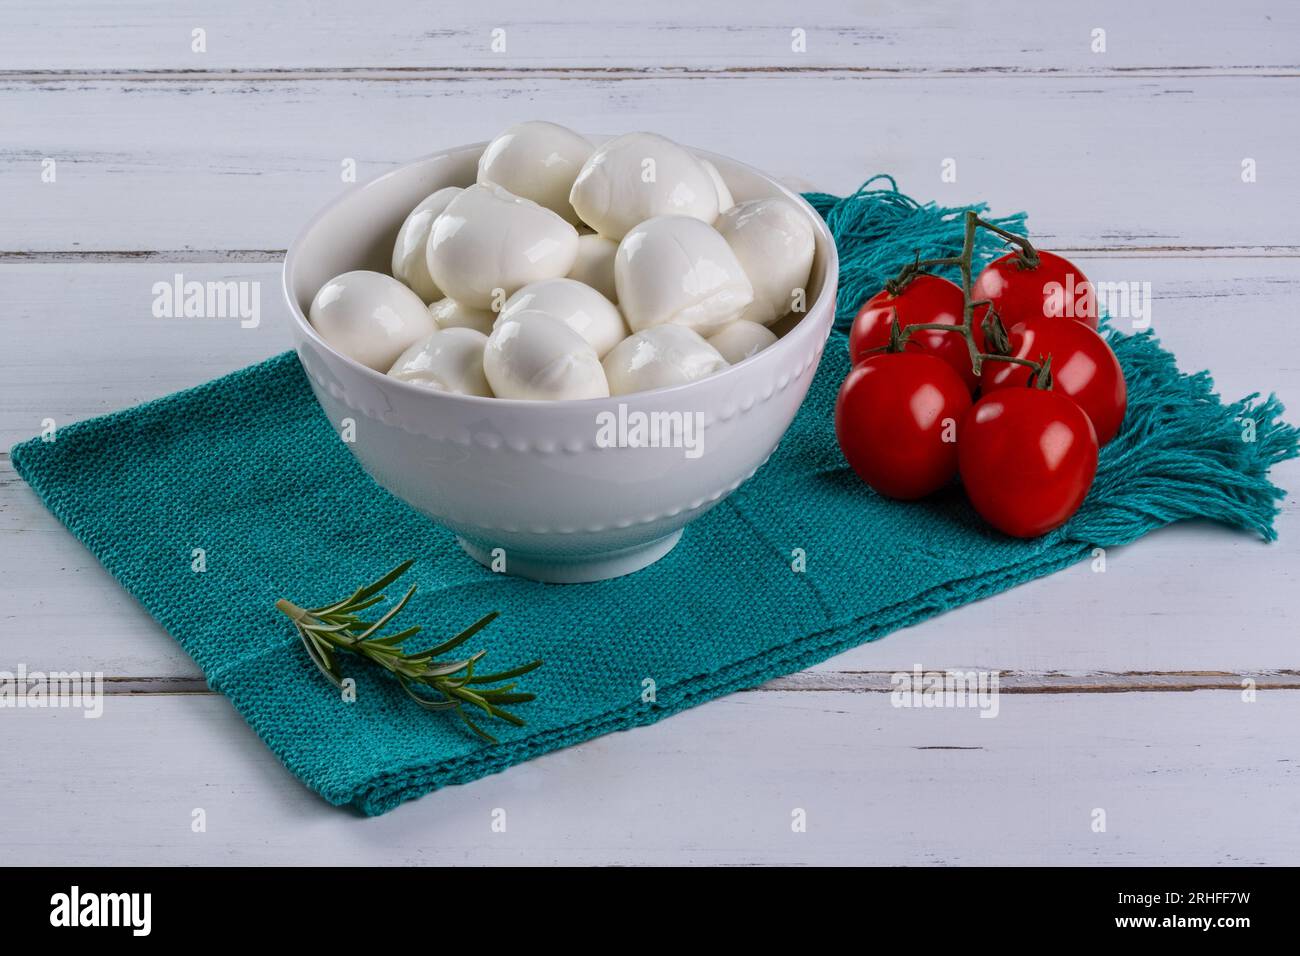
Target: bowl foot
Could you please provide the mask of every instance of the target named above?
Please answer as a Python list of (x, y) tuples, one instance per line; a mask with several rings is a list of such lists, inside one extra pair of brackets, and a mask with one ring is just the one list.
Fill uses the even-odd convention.
[[(516, 556), (508, 552), (504, 555), (505, 565), (503, 573), (548, 583), (587, 583), (618, 577), (637, 571), (655, 562), (668, 553), (680, 540), (682, 533), (680, 529), (667, 536), (642, 545), (574, 560), (562, 560)], [(458, 542), (466, 553), (485, 568), (493, 569), (493, 548), (458, 537)]]

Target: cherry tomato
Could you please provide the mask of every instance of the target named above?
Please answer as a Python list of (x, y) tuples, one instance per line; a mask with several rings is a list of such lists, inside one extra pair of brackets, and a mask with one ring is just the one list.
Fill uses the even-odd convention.
[(1010, 536), (1026, 538), (1039, 536), (1063, 524), (1082, 505), (1094, 478), (1098, 460), (1098, 445), (1092, 424), (1080, 407), (1062, 393), (1027, 387), (997, 390), (977, 401), (960, 425), (958, 444), (959, 471), (968, 497), (977, 512), (992, 525)]
[[(1073, 399), (1089, 417), (1095, 429), (1099, 445), (1106, 445), (1118, 432), (1126, 410), (1126, 384), (1122, 369), (1114, 353), (1100, 335), (1080, 322), (1038, 318), (1018, 324), (1008, 331), (1014, 357), (1040, 362), (1051, 356), (1052, 390)], [(1011, 363), (986, 360), (983, 366), (981, 388), (984, 395), (1007, 387), (1027, 387), (1032, 372), (1027, 367)]]
[(836, 432), (842, 452), (856, 473), (871, 487), (886, 497), (908, 500), (924, 497), (949, 483), (957, 472), (957, 431), (972, 403), (968, 389), (951, 367), (931, 354), (904, 352), (870, 355), (850, 371), (839, 391), (835, 411)]
[(1018, 253), (1011, 253), (994, 260), (980, 273), (972, 287), (973, 301), (990, 300), (1006, 328), (1032, 318), (1077, 319), (1095, 330), (1098, 326), (1095, 290), (1082, 271), (1067, 259), (1049, 252), (1038, 251), (1039, 265), (1031, 269), (1023, 267)]
[[(888, 345), (890, 330), (896, 312), (901, 326), (935, 323), (957, 325), (963, 320), (963, 298), (961, 288), (944, 278), (921, 273), (911, 280), (896, 296), (884, 289), (865, 303), (856, 316), (850, 332), (850, 358), (855, 365), (867, 351)], [(964, 338), (959, 333), (940, 330), (920, 330), (909, 337), (905, 351), (932, 354), (948, 363), (973, 392), (978, 382), (971, 365), (969, 350)], [(984, 339), (979, 324), (985, 310), (980, 309), (974, 317), (974, 332), (977, 345), (982, 352)]]

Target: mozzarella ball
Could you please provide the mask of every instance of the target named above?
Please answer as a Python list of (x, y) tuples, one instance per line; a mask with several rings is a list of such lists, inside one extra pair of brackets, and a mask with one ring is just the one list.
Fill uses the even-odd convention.
[(701, 157), (697, 157), (700, 163), (708, 173), (713, 181), (718, 195), (719, 215), (735, 205), (733, 197), (729, 189), (715, 165), (708, 160)]
[(751, 283), (726, 240), (709, 225), (694, 218), (682, 216), (660, 216), (641, 223), (629, 232), (620, 244), (615, 258), (615, 280), (620, 306), (628, 324), (634, 332), (665, 323), (680, 324), (707, 336), (739, 316), (754, 299)]
[(483, 371), (483, 359), (487, 338), (483, 333), (467, 328), (451, 328), (435, 332), (411, 346), (402, 353), (388, 372), (389, 376), (434, 390), (459, 394), (491, 397), (492, 393)]
[(620, 395), (683, 384), (703, 378), (727, 367), (728, 362), (718, 351), (697, 333), (682, 325), (659, 325), (641, 331), (620, 342), (606, 357), (603, 363), (611, 395)]
[(601, 358), (630, 333), (621, 315), (612, 303), (593, 288), (569, 278), (558, 278), (530, 284), (513, 294), (503, 307), (497, 322), (513, 319), (522, 319), (534, 315), (544, 315), (559, 319), (570, 328), (579, 333)]
[(437, 191), (418, 204), (406, 218), (399, 231), (392, 254), (391, 269), (393, 276), (413, 290), (426, 303), (442, 298), (442, 293), (429, 274), (426, 256), (426, 249), (430, 232), (434, 222), (454, 197), (463, 190), (459, 187), (447, 187)]
[(428, 269), (435, 283), (448, 297), (473, 308), (490, 309), (496, 294), (509, 295), (530, 282), (567, 275), (576, 258), (578, 237), (574, 227), (550, 210), (494, 185), (473, 185), (460, 192), (434, 222), (427, 247)]
[(477, 182), (481, 184), (496, 184), (516, 195), (533, 201), (549, 209), (576, 226), (581, 221), (569, 201), (569, 193), (581, 168), (595, 148), (588, 140), (566, 127), (547, 122), (531, 121), (512, 126), (490, 142), (478, 161)]
[(717, 228), (733, 251), (753, 285), (754, 293), (753, 301), (740, 316), (744, 319), (768, 326), (792, 310), (796, 290), (806, 290), (815, 251), (815, 240), (812, 226), (803, 212), (788, 201), (779, 197), (741, 202), (719, 218)]
[(485, 335), (489, 335), (497, 315), (489, 310), (471, 308), (451, 298), (444, 298), (429, 305), (428, 309), (440, 329), (459, 328), (473, 329)]
[(768, 328), (755, 322), (744, 320), (738, 320), (730, 323), (708, 337), (707, 341), (731, 364), (736, 364), (777, 342), (777, 336)]
[(377, 371), (386, 372), (402, 352), (414, 343), (438, 329), (420, 297), (396, 279), (382, 273), (367, 271), (352, 271), (331, 279), (318, 291), (309, 308), (309, 321), (327, 343), (348, 357)]
[(488, 339), (484, 354), (484, 372), (495, 395), (499, 398), (533, 400), (569, 400), (608, 397), (609, 389), (601, 363), (595, 351), (581, 335), (556, 318), (543, 314), (534, 313), (521, 318), (501, 317)]
[(663, 137), (648, 133), (631, 133), (613, 139), (597, 148), (587, 160), (573, 185), (569, 201), (583, 221), (608, 238), (618, 241), (635, 225), (656, 216), (674, 214), (692, 217), (711, 224), (718, 216), (718, 191), (706, 169), (688, 150)]
[(597, 234), (579, 235), (578, 252), (574, 265), (569, 273), (569, 277), (592, 287), (612, 302), (617, 302), (617, 292), (614, 279), (614, 262), (618, 244)]

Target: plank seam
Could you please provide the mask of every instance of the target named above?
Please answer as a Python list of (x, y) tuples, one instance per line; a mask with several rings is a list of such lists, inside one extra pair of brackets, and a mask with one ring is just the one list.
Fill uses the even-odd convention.
[(1127, 80), (1137, 78), (1194, 78), (1241, 77), (1267, 79), (1294, 79), (1300, 76), (1300, 64), (1207, 66), (1203, 65), (1132, 66), (1089, 69), (1000, 65), (931, 68), (831, 65), (738, 64), (718, 67), (682, 66), (571, 66), (427, 66), (192, 69), (174, 68), (127, 68), (27, 70), (0, 70), (0, 82), (31, 83), (112, 82), (288, 82), (329, 80), (387, 82), (478, 79), (532, 79), (633, 81), (672, 78), (690, 79), (811, 76), (868, 79), (965, 79), (977, 77), (1079, 80)]
[[(999, 672), (999, 692), (1010, 694), (1072, 694), (1225, 691), (1242, 692), (1245, 680), (1252, 680), (1254, 691), (1300, 690), (1300, 670), (1284, 670), (1252, 672), (1161, 671), (1153, 672), (1101, 672), (1077, 674), (1017, 671)], [(804, 693), (892, 693), (895, 689), (894, 675), (910, 673), (906, 671), (811, 671), (787, 675), (741, 693), (799, 692)], [(216, 695), (201, 677), (122, 677), (105, 677), (105, 694), (115, 696)], [(951, 672), (969, 673), (980, 668), (935, 668), (938, 673)]]
[[(155, 262), (194, 264), (267, 263), (282, 261), (286, 252), (282, 249), (170, 249), (150, 250), (117, 249), (113, 250), (0, 250), (0, 264), (118, 263)], [(1139, 245), (1084, 246), (1053, 245), (1056, 251), (1066, 254), (1085, 254), (1128, 257), (1211, 259), (1250, 258), (1272, 258), (1283, 259), (1300, 258), (1300, 245), (1256, 246)]]

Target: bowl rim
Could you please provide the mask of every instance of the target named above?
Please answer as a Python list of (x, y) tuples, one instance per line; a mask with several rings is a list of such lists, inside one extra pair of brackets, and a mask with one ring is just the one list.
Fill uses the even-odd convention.
[[(468, 395), (427, 388), (372, 369), (338, 350), (312, 326), (293, 293), (291, 278), (296, 265), (297, 254), (307, 236), (339, 206), (357, 194), (424, 162), (487, 148), (491, 139), (427, 153), (338, 194), (315, 212), (296, 233), (285, 254), (281, 270), (281, 287), (293, 321), (315, 344), (349, 366), (351, 370), (379, 384), (433, 400), (500, 408), (551, 410), (559, 408), (577, 410), (611, 406), (648, 396), (657, 398), (675, 396), (708, 383), (721, 384), (738, 369), (753, 368), (761, 361), (774, 362), (796, 347), (793, 341), (816, 334), (811, 331), (800, 332), (810, 316), (828, 299), (831, 319), (819, 341), (826, 341), (834, 322), (834, 299), (838, 290), (838, 249), (829, 228), (813, 207), (802, 197), (763, 171), (727, 156), (678, 143), (683, 148), (714, 163), (719, 159), (761, 178), (799, 208), (810, 218), (816, 239), (825, 251), (825, 279), (816, 299), (807, 306), (804, 317), (770, 347), (720, 371), (694, 381), (624, 394), (573, 400), (537, 400)], [(598, 144), (616, 137), (609, 135), (579, 134)]]

